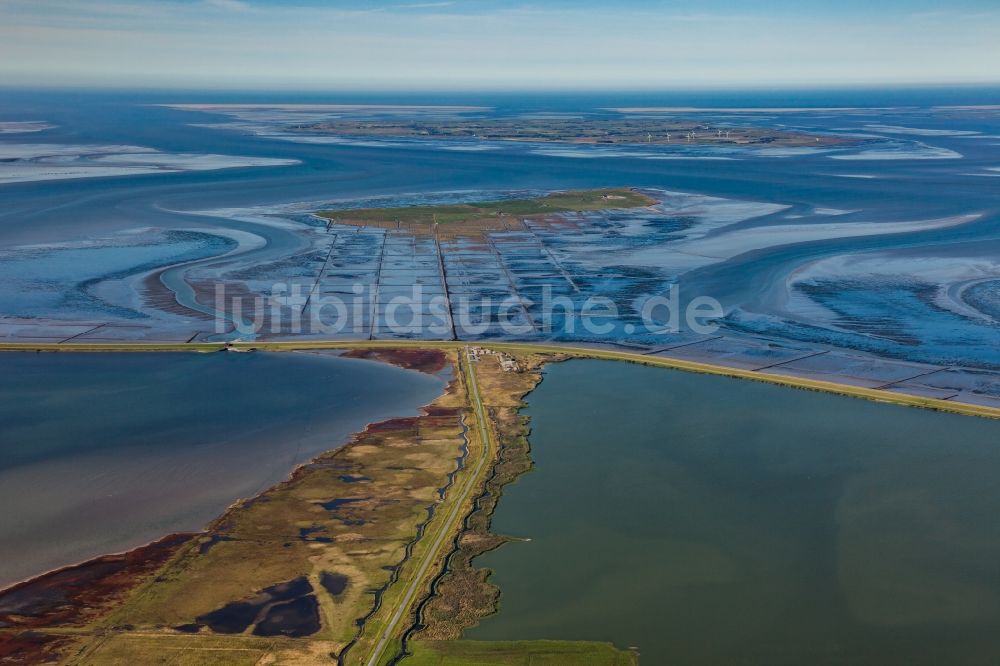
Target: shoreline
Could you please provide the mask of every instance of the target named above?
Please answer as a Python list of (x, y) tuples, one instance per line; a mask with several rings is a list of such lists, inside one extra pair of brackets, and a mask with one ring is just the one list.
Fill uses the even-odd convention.
[[(519, 541), (520, 537), (493, 532), (493, 517), (508, 487), (534, 468), (530, 440), (531, 428), (530, 417), (523, 413), (528, 406), (527, 398), (543, 383), (547, 365), (568, 360), (561, 356), (550, 356), (527, 368), (527, 374), (537, 377), (517, 398), (518, 404), (497, 411), (489, 417), (499, 445), (490, 468), (451, 542), (450, 549), (443, 556), (440, 570), (430, 581), (425, 594), (413, 607), (412, 622), (401, 638), (401, 655), (411, 655), (410, 644), (441, 640), (463, 640), (464, 633), (498, 612), (503, 590), (490, 581), (494, 570), (476, 565), (477, 559), (513, 541)], [(457, 605), (461, 607), (452, 620), (441, 620), (441, 606)]]
[(188, 540), (196, 538), (204, 534), (204, 530), (197, 532), (172, 532), (133, 547), (118, 551), (105, 553), (68, 564), (57, 566), (37, 574), (10, 583), (0, 588), (0, 598), (8, 594), (14, 593), (27, 586), (75, 569), (79, 569), (96, 563), (105, 558), (127, 557), (171, 539), (187, 538)]
[[(175, 551), (168, 560), (172, 559), (201, 538), (209, 535), (214, 528), (222, 524), (235, 511), (274, 489), (293, 483), (303, 469), (322, 460), (331, 460), (357, 442), (358, 438), (384, 424), (402, 418), (417, 418), (428, 415), (434, 403), (449, 392), (452, 384), (445, 380), (440, 393), (432, 401), (417, 407), (418, 417), (394, 417), (366, 423), (356, 431), (349, 434), (340, 446), (319, 452), (308, 460), (296, 464), (283, 479), (262, 489), (253, 495), (236, 498), (198, 531), (171, 532), (132, 547), (117, 551), (104, 553), (78, 561), (58, 566), (7, 584), (0, 584), (0, 602), (5, 596), (15, 594), (27, 587), (42, 584), (62, 574), (95, 566), (114, 558), (128, 559), (176, 540)], [(440, 377), (444, 369), (436, 371), (421, 368), (418, 364), (409, 364), (398, 355), (381, 355), (353, 356), (348, 358), (385, 363), (403, 369)], [(28, 630), (47, 627), (20, 627), (16, 625), (4, 626), (0, 621), (0, 630)], [(132, 590), (139, 589), (140, 583)]]
[[(357, 360), (371, 360), (439, 377), (443, 380), (435, 397), (419, 407), (414, 416), (392, 416), (367, 423), (349, 435), (340, 446), (319, 452), (308, 461), (296, 465), (284, 479), (251, 496), (236, 499), (199, 531), (162, 537), (152, 542), (153, 547), (162, 542), (171, 546), (146, 553), (143, 546), (114, 554), (102, 554), (78, 564), (64, 566), (18, 582), (0, 592), (0, 598), (13, 611), (0, 616), (0, 646), (24, 659), (73, 659), (102, 646), (104, 641), (93, 642), (93, 636), (128, 634), (133, 623), (136, 602), (141, 610), (147, 596), (154, 595), (178, 575), (190, 574), (191, 557), (202, 558), (220, 542), (245, 542), (246, 535), (231, 538), (248, 511), (256, 512), (294, 491), (293, 486), (316, 482), (312, 475), (330, 474), (332, 470), (353, 470), (366, 453), (357, 453), (377, 442), (388, 442), (406, 427), (431, 429), (422, 436), (435, 436), (436, 423), (456, 409), (450, 404), (459, 393), (452, 360), (455, 354), (442, 350), (397, 349), (374, 352), (363, 349), (353, 356)], [(373, 600), (367, 585), (352, 577), (348, 592), (366, 611), (368, 617), (379, 613), (383, 595), (405, 568), (439, 504), (431, 502), (424, 522), (403, 546), (403, 560), (391, 562), (386, 570), (394, 573)], [(310, 644), (329, 645), (332, 652), (346, 652), (345, 644), (338, 644), (338, 630), (327, 625), (328, 600), (318, 610), (323, 617), (321, 635), (310, 636)], [(277, 539), (298, 539), (309, 542), (308, 549), (339, 541), (323, 536), (313, 538), (297, 521), (291, 523), (290, 535), (299, 527), (298, 536)], [(170, 621), (155, 626), (170, 630), (163, 636), (185, 636), (188, 625), (176, 626)], [(446, 487), (437, 489), (436, 498), (455, 480), (463, 465), (459, 460), (457, 470), (449, 471)], [(365, 626), (351, 624), (357, 635), (352, 643), (365, 635)], [(315, 571), (308, 574), (315, 590), (322, 591)], [(60, 572), (81, 569), (81, 574), (60, 578)], [(335, 564), (326, 563), (330, 571), (340, 571)], [(362, 525), (346, 518), (343, 524)], [(335, 498), (351, 494), (342, 490)], [(219, 636), (214, 629), (205, 635)], [(344, 484), (356, 482), (352, 479), (344, 479)], [(399, 500), (388, 500), (390, 506)]]
[(925, 397), (878, 388), (871, 388), (823, 379), (814, 379), (735, 367), (721, 364), (650, 355), (649, 350), (627, 351), (608, 349), (609, 343), (603, 347), (584, 347), (554, 342), (522, 342), (407, 340), (310, 340), (306, 341), (271, 341), (232, 343), (180, 343), (176, 342), (108, 343), (22, 343), (0, 342), (0, 352), (57, 352), (68, 353), (91, 352), (215, 352), (230, 349), (237, 351), (265, 351), (272, 352), (332, 349), (433, 349), (452, 350), (472, 346), (524, 353), (564, 354), (574, 358), (593, 358), (639, 363), (657, 367), (757, 381), (806, 390), (810, 390), (898, 405), (984, 418), (1000, 419), (1000, 407), (946, 399)]

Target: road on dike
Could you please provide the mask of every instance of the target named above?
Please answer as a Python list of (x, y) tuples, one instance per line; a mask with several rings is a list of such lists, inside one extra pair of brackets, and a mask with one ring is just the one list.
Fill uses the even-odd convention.
[(392, 642), (398, 624), (408, 611), (418, 591), (422, 588), (430, 568), (436, 559), (441, 547), (452, 533), (463, 516), (462, 511), (477, 486), (477, 482), (487, 461), (492, 459), (493, 448), (486, 423), (485, 411), (481, 401), (474, 367), (469, 351), (464, 352), (466, 369), (465, 374), (470, 400), (473, 406), (483, 450), (475, 467), (467, 478), (445, 521), (440, 527), (404, 594), (391, 616), (379, 640), (366, 663), (369, 666), (378, 666), (387, 646)]

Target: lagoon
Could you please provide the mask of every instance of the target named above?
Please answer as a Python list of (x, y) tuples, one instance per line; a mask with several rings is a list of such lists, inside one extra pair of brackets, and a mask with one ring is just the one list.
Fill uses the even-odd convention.
[(995, 518), (1000, 508), (1000, 423), (732, 379), (604, 361), (578, 360), (549, 366), (542, 384), (528, 397), (534, 470), (507, 488), (495, 515), (494, 531), (532, 539), (506, 545), (476, 561), (495, 570), (492, 580), (501, 588), (500, 612), (465, 634), (472, 639), (588, 639), (639, 647), (643, 664), (936, 664), (991, 663), (1000, 652), (1000, 538)]
[(295, 466), (345, 443), (350, 435), (371, 422), (416, 414), (419, 407), (432, 401), (444, 387), (443, 378), (373, 362), (323, 354), (89, 353), (60, 354), (0, 353), (0, 577), (1, 585), (105, 553), (126, 550), (173, 532), (200, 530), (237, 499), (249, 497), (288, 477)]

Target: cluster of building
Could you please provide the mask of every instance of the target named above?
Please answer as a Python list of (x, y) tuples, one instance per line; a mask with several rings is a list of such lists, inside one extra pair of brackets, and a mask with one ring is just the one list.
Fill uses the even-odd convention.
[(493, 355), (497, 358), (501, 368), (506, 372), (520, 372), (520, 368), (516, 360), (511, 356), (503, 352), (475, 346), (467, 348), (472, 361), (477, 362), (487, 355)]

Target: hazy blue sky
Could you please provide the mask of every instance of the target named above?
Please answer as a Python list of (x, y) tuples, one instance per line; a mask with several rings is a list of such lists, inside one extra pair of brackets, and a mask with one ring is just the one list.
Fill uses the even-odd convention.
[(290, 0), (0, 0), (0, 85), (83, 85), (318, 89), (413, 88), (643, 88), (951, 82), (1000, 82), (1000, 0), (935, 2), (920, 0), (752, 0), (654, 1), (538, 0), (534, 2), (483, 0), (401, 0), (387, 2)]

